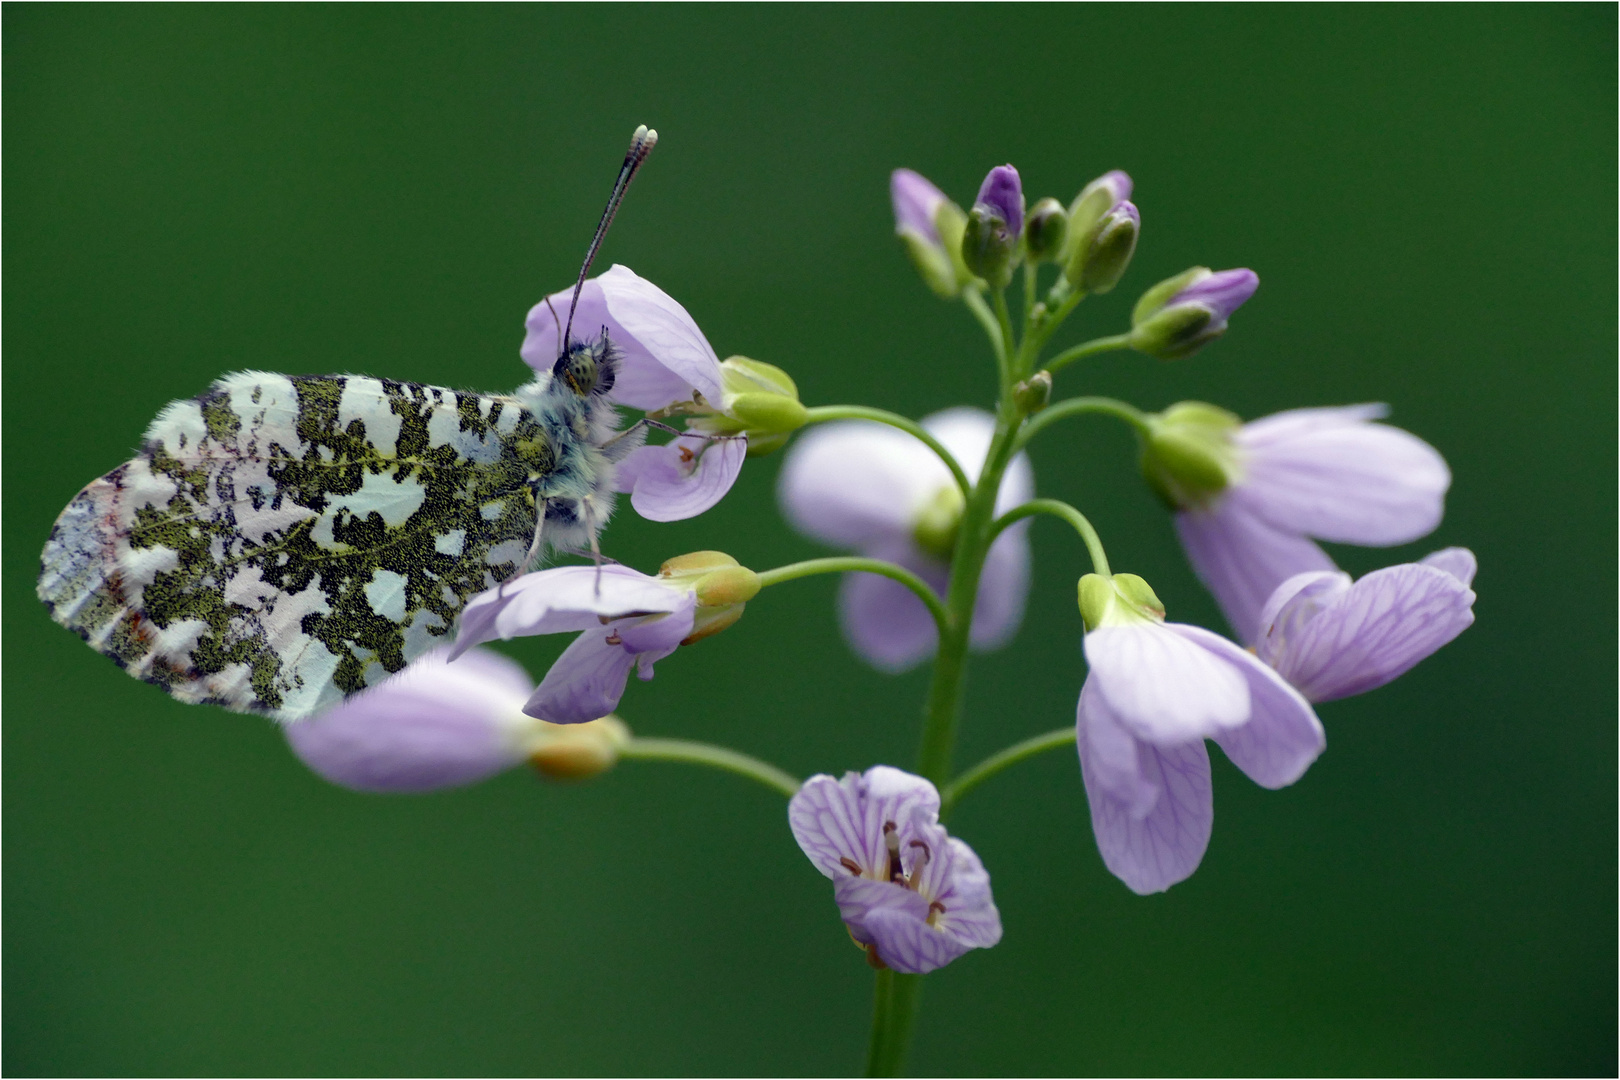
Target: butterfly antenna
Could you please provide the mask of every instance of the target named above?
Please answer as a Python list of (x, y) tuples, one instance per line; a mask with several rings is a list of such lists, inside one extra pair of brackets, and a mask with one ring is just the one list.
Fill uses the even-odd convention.
[(552, 315), (555, 328), (557, 332), (558, 350), (557, 356), (561, 357), (564, 353), (563, 342), (562, 322), (558, 315), (549, 295), (545, 298), (545, 302)]
[(655, 146), (658, 138), (657, 132), (642, 125), (636, 129), (622, 165), (614, 184), (611, 194), (583, 263), (570, 305), (568, 320), (564, 331), (562, 355), (566, 355), (571, 342), (571, 326), (583, 286), (595, 257), (635, 174)]

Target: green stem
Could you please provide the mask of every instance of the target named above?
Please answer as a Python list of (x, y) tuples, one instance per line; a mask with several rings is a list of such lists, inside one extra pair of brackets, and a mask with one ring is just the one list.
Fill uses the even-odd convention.
[(1038, 268), (1034, 262), (1026, 260), (1024, 267), (1023, 290), (1023, 306), (1024, 322), (1027, 327), (1031, 325), (1034, 306), (1036, 302), (1036, 293), (1038, 285)]
[(1002, 335), (1001, 329), (994, 314), (986, 303), (979, 289), (971, 287), (964, 290), (962, 294), (964, 303), (983, 328), (991, 344), (999, 365), (1005, 366), (1007, 360), (1007, 343)]
[(1114, 416), (1127, 422), (1140, 433), (1146, 435), (1150, 430), (1150, 424), (1147, 414), (1126, 402), (1106, 397), (1078, 397), (1065, 400), (1049, 406), (1029, 419), (1017, 440), (1017, 448), (1021, 449), (1048, 426), (1073, 416), (1094, 413)]
[(1008, 767), (1051, 750), (1074, 744), (1076, 736), (1075, 726), (1068, 726), (1029, 738), (1004, 749), (958, 775), (941, 793), (941, 818), (948, 814), (961, 797), (985, 780)]
[(869, 1048), (866, 1075), (870, 1077), (896, 1077), (901, 1075), (907, 1052), (921, 988), (921, 976), (902, 974), (885, 968), (877, 971), (874, 983), (874, 1006), (872, 1034)]
[(655, 761), (674, 761), (704, 765), (750, 778), (790, 798), (796, 794), (802, 785), (801, 781), (782, 770), (758, 759), (731, 749), (691, 740), (635, 737), (620, 749), (620, 758)]
[(1069, 523), (1081, 537), (1087, 548), (1095, 573), (1106, 576), (1111, 573), (1107, 559), (1098, 534), (1087, 518), (1078, 510), (1066, 503), (1052, 499), (1036, 499), (1025, 503), (1004, 514), (991, 525), (991, 539), (1018, 520), (1038, 514), (1043, 514), (1056, 517)]
[(1044, 370), (1054, 374), (1069, 364), (1080, 359), (1097, 354), (1129, 347), (1131, 334), (1126, 333), (1112, 336), (1099, 338), (1077, 345), (1058, 354), (1044, 365)]
[(888, 425), (912, 435), (934, 452), (947, 467), (965, 496), (971, 490), (971, 483), (960, 465), (948, 449), (921, 425), (907, 417), (884, 410), (862, 406), (847, 405), (816, 406), (807, 410), (808, 416), (807, 424), (811, 424), (843, 419), (861, 419)]
[(1015, 351), (1015, 340), (1010, 311), (1007, 304), (1004, 290), (998, 289), (992, 295), (995, 313), (1004, 343), (1003, 355), (1006, 361), (1002, 364), (1004, 383), (1004, 388), (1023, 376), (1018, 363), (1022, 351)]
[(949, 624), (950, 617), (944, 605), (934, 591), (920, 577), (898, 565), (877, 559), (854, 556), (842, 556), (809, 560), (786, 565), (762, 572), (758, 576), (761, 588), (815, 575), (846, 572), (867, 572), (890, 578), (909, 588), (928, 608), (936, 623), (936, 627), (943, 636)]

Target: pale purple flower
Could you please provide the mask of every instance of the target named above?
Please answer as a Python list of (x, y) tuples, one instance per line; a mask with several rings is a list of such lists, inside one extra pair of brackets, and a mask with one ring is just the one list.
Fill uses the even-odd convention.
[(1261, 614), (1276, 587), (1297, 573), (1335, 570), (1334, 563), (1312, 539), (1369, 546), (1388, 546), (1412, 541), (1432, 531), (1440, 521), (1451, 474), (1438, 452), (1413, 434), (1374, 421), (1388, 413), (1385, 405), (1369, 404), (1345, 407), (1292, 410), (1248, 423), (1231, 434), (1236, 471), (1227, 488), (1200, 505), (1186, 505), (1176, 517), (1178, 533), (1195, 571), (1214, 595), (1241, 641), (1255, 641), (1261, 628)]
[(632, 668), (643, 681), (652, 679), (656, 662), (670, 655), (693, 631), (698, 604), (694, 589), (685, 582), (677, 584), (618, 565), (600, 567), (568, 566), (528, 574), (483, 593), (469, 602), (461, 615), (453, 657), (459, 657), (472, 646), (490, 640), (583, 630), (552, 666), (538, 688), (522, 703), (521, 712), (558, 724), (584, 723), (613, 712), (623, 694)]
[(1250, 269), (1240, 268), (1210, 273), (1181, 289), (1166, 302), (1165, 309), (1198, 305), (1211, 313), (1210, 328), (1224, 329), (1231, 314), (1251, 298), (1258, 287), (1258, 276)]
[[(723, 371), (714, 350), (687, 311), (669, 295), (620, 264), (585, 282), (573, 323), (573, 339), (593, 338), (605, 330), (622, 357), (609, 398), (613, 404), (650, 412), (694, 402), (718, 405), (723, 398)], [(617, 488), (630, 494), (632, 507), (645, 518), (662, 521), (691, 517), (713, 506), (732, 487), (746, 454), (746, 440), (682, 437), (669, 444), (638, 447), (617, 467)], [(558, 320), (567, 320), (573, 289), (556, 292), (530, 310), (520, 356), (545, 377), (557, 358), (561, 332)]]
[(450, 664), (447, 649), (437, 649), (416, 660), (403, 671), (325, 711), (283, 727), (292, 751), (315, 772), (333, 783), (363, 791), (418, 792), (475, 783), (528, 760), (550, 775), (586, 775), (609, 766), (628, 731), (612, 716), (596, 723), (587, 738), (585, 728), (560, 729), (522, 713), (534, 685), (520, 665), (490, 650), (476, 649)]
[(987, 207), (1006, 224), (1009, 235), (1017, 237), (1023, 229), (1024, 203), (1020, 177), (1015, 167), (1009, 164), (992, 168), (982, 183), (975, 201), (975, 207)]
[[(786, 519), (799, 531), (818, 540), (902, 565), (918, 574), (942, 595), (947, 584), (949, 547), (963, 500), (949, 471), (931, 450), (904, 432), (870, 421), (828, 423), (801, 436), (790, 450), (779, 480), (779, 500)], [(839, 595), (840, 622), (853, 649), (882, 671), (903, 671), (925, 660), (937, 647), (937, 629), (926, 607), (910, 590), (888, 578), (864, 573), (846, 574)], [(1030, 554), (1025, 521), (1006, 529), (990, 547), (977, 595), (970, 640), (977, 650), (994, 650), (1010, 640), (1020, 625), (1029, 584)], [(992, 416), (977, 409), (955, 408), (928, 417), (921, 422), (951, 452), (971, 480), (981, 471), (995, 425)], [(1008, 467), (997, 495), (998, 514), (1029, 500), (1034, 490), (1032, 468), (1022, 453)]]
[(789, 821), (797, 842), (816, 868), (834, 881), (836, 903), (852, 937), (885, 965), (902, 973), (923, 974), (943, 966), (973, 948), (989, 948), (1000, 940), (1003, 928), (991, 894), (989, 875), (974, 852), (962, 841), (950, 837), (938, 822), (939, 794), (927, 780), (891, 767), (877, 766), (862, 774), (847, 772), (841, 780), (824, 774), (811, 777), (789, 803)]
[(1312, 702), (1328, 701), (1362, 693), (1390, 682), (1451, 641), (1472, 623), (1475, 594), (1470, 587), (1476, 564), (1471, 551), (1449, 547), (1419, 562), (1380, 569), (1352, 582), (1348, 574), (1334, 571), (1308, 572), (1291, 577), (1274, 591), (1260, 619), (1261, 633), (1256, 645), (1257, 655)]
[(1276, 672), (1243, 649), (1199, 627), (1167, 622), (1142, 613), (1108, 618), (1085, 636), (1085, 654), (1090, 668), (1077, 705), (1077, 746), (1097, 845), (1107, 868), (1140, 895), (1161, 891), (1189, 876), (1200, 863), (1212, 832), (1213, 806), (1209, 760), (1204, 740), (1212, 737), (1243, 772), (1262, 787), (1279, 788), (1295, 782), (1326, 746), (1323, 731), (1308, 701)]
[(903, 235), (909, 232), (926, 243), (942, 248), (943, 243), (937, 229), (936, 216), (940, 206), (948, 201), (944, 193), (920, 174), (911, 169), (895, 169), (891, 175), (891, 196), (896, 223), (896, 232)]

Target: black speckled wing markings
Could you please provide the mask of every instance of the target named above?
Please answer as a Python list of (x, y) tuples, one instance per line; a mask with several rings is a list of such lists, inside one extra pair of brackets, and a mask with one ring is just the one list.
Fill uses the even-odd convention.
[(357, 376), (300, 377), (250, 372), (226, 376), (200, 398), (171, 403), (150, 427), (140, 455), (87, 486), (58, 518), (43, 554), (39, 594), (57, 620), (137, 676), (190, 703), (208, 703), (293, 720), (321, 709), (405, 666), (446, 635), (467, 599), (514, 573), (532, 538), (537, 509), (529, 478), (554, 468), (551, 444), (530, 413), (511, 399)]

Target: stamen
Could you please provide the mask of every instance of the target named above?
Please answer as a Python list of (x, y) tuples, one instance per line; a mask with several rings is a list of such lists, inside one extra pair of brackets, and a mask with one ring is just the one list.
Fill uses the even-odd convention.
[(609, 645), (618, 646), (624, 644), (616, 628), (605, 640)]
[(931, 849), (927, 843), (919, 839), (910, 842), (909, 847), (921, 849), (920, 853), (914, 857), (911, 873), (906, 881), (906, 886), (916, 892), (922, 873), (931, 860)]
[(946, 912), (946, 907), (937, 901), (930, 903), (929, 913), (925, 921), (930, 927), (935, 927), (938, 916)]
[(885, 843), (888, 853), (886, 880), (904, 885), (905, 879), (899, 855), (899, 839), (896, 831), (897, 827), (893, 821), (884, 822), (883, 831)]
[(854, 876), (861, 876), (862, 872), (860, 866), (853, 860), (847, 857), (840, 857), (840, 864)]

